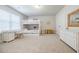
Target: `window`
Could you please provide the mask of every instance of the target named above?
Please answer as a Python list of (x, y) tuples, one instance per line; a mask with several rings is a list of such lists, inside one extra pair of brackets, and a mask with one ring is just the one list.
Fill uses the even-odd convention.
[(20, 30), (20, 17), (16, 15), (11, 15), (11, 30)]
[(8, 29), (10, 29), (9, 26), (9, 18), (10, 14), (2, 10), (0, 10), (0, 31), (10, 30)]
[(16, 31), (20, 30), (20, 17), (14, 14), (9, 13), (3, 10), (0, 10), (0, 31)]

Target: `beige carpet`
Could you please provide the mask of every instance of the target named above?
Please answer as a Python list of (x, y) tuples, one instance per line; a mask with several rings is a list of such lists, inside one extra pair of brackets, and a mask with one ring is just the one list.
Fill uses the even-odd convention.
[(26, 52), (33, 53), (34, 51), (34, 53), (38, 52), (36, 53), (74, 53), (74, 51), (66, 45), (63, 43), (62, 42), (56, 34), (50, 35), (42, 35), (40, 36), (36, 35), (32, 35), (28, 34), (30, 35), (25, 35), (23, 38), (19, 39), (16, 40), (9, 43), (6, 43), (0, 44), (0, 52), (5, 53), (28, 53)]

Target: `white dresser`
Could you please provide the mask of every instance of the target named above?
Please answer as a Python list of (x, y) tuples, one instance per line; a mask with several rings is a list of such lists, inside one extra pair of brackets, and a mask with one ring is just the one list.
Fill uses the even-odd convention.
[(3, 32), (2, 35), (2, 39), (3, 37), (2, 41), (10, 41), (15, 39), (15, 32)]

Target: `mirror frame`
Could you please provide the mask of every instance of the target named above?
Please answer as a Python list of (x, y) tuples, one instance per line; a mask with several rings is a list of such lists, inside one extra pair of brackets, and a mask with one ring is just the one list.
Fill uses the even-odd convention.
[(79, 8), (74, 11), (68, 14), (68, 27), (79, 27), (79, 23), (76, 24), (78, 25), (71, 24), (71, 19), (70, 21), (71, 15), (73, 15), (79, 12)]

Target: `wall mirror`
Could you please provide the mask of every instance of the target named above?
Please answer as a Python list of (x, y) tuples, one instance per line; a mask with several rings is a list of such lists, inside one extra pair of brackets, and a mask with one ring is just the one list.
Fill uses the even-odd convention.
[(68, 14), (68, 27), (79, 27), (79, 9), (76, 9), (76, 10)]

